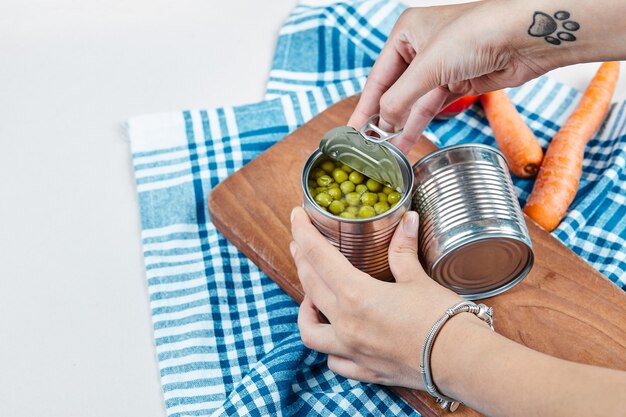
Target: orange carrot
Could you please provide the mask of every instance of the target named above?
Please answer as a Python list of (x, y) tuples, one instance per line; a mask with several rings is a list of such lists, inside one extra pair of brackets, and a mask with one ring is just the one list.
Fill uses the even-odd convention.
[(496, 144), (506, 158), (511, 170), (516, 176), (524, 178), (536, 176), (543, 157), (543, 152), (534, 134), (522, 119), (515, 107), (503, 90), (499, 90), (484, 94), (480, 98), (485, 114), (494, 133)]
[(582, 172), (582, 165), (584, 154), (584, 149), (588, 141), (600, 126), (608, 110), (616, 85), (619, 73), (619, 62), (605, 62), (600, 67), (583, 96), (578, 106), (562, 128), (557, 132), (548, 148), (530, 197), (523, 211), (545, 229), (551, 231), (556, 228), (572, 202), (576, 194)]

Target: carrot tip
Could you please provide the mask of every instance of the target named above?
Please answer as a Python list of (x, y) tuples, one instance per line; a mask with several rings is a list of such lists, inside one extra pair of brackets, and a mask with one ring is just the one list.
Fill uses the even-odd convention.
[(536, 164), (528, 164), (524, 166), (524, 171), (529, 177), (533, 177), (536, 176), (539, 170), (539, 166)]

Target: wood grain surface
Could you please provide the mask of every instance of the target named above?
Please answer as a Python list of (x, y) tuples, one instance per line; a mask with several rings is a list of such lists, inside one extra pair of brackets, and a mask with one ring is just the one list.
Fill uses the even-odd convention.
[[(486, 300), (486, 304), (494, 307), (496, 332), (529, 347), (564, 359), (596, 365), (626, 370), (626, 294), (531, 220), (526, 218), (536, 257), (532, 271), (520, 284), (505, 293)], [(334, 127), (345, 124), (358, 99), (352, 97), (334, 105), (273, 146), (216, 187), (209, 196), (209, 210), (213, 222), (226, 237), (299, 303), (304, 296), (288, 248), (291, 239), (289, 218), (292, 207), (302, 204), (301, 173), (305, 160), (318, 145), (324, 133)], [(425, 417), (446, 415), (426, 393), (395, 387), (391, 387)], [(437, 148), (423, 136), (408, 155), (412, 163)], [(480, 416), (477, 412), (462, 405), (453, 415), (460, 416)]]

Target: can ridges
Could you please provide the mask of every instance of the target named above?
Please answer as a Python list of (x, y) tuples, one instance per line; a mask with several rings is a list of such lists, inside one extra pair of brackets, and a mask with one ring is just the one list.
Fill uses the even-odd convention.
[[(420, 160), (414, 167), (416, 187), (412, 200), (413, 206), (420, 214), (419, 243), (420, 260), (431, 277), (435, 280), (469, 299), (477, 299), (504, 291), (523, 278), (531, 267), (533, 258), (530, 239), (517, 197), (514, 192), (506, 161), (500, 152), (483, 145), (460, 145), (443, 149)], [(489, 253), (493, 253), (503, 259), (492, 259)], [(463, 261), (454, 261), (455, 257)]]
[[(489, 197), (479, 198), (475, 199), (471, 204), (461, 207), (454, 207), (465, 198), (461, 196), (458, 198), (450, 199), (446, 201), (442, 201), (441, 204), (434, 204), (431, 206), (422, 206), (421, 208), (425, 213), (423, 220), (425, 223), (433, 219), (441, 220), (452, 214), (460, 214), (461, 212), (478, 211), (485, 211), (485, 214), (492, 213), (505, 213), (507, 214), (514, 213), (515, 207), (513, 202), (505, 199), (499, 200)], [(448, 210), (443, 213), (438, 213), (434, 210)], [(500, 205), (497, 204), (499, 201)]]
[[(502, 188), (502, 182), (506, 182), (506, 177), (498, 175), (491, 178), (487, 177), (483, 174), (469, 174), (459, 178), (449, 178), (437, 179), (430, 181), (426, 184), (421, 184), (418, 188), (423, 195), (428, 195), (433, 196), (434, 189), (448, 188), (452, 190), (467, 190), (468, 192), (472, 190), (483, 190), (492, 192), (498, 194), (503, 194), (508, 195)], [(463, 173), (458, 173), (458, 175), (463, 175)]]
[[(470, 222), (478, 223), (484, 219), (472, 218), (469, 219), (465, 219), (446, 226), (439, 229), (430, 229), (422, 234), (420, 234), (420, 245), (424, 247), (425, 253), (428, 253), (428, 248), (430, 248), (433, 240), (433, 236), (444, 234), (451, 231), (455, 228), (460, 228), (464, 225)], [(524, 235), (520, 227), (509, 226), (510, 228), (510, 235), (522, 236)], [(490, 223), (494, 223), (494, 221), (500, 221), (503, 223), (507, 221), (504, 217), (499, 219), (491, 219)], [(489, 229), (484, 226), (481, 230), (482, 233), (489, 233)], [(454, 238), (449, 238), (447, 239), (439, 239), (445, 242), (453, 242)], [(500, 223), (499, 227), (493, 227), (494, 230), (505, 230)], [(474, 234), (477, 232), (471, 230), (466, 232), (468, 234)], [(457, 232), (457, 239), (463, 237)]]
[(429, 161), (438, 157), (439, 157), (443, 154), (449, 154), (453, 153), (458, 150), (466, 150), (470, 149), (478, 151), (483, 151), (488, 153), (492, 155), (498, 155), (506, 164), (506, 160), (503, 154), (497, 149), (487, 145), (475, 143), (468, 143), (466, 144), (459, 144), (445, 147), (430, 153), (419, 160), (413, 167), (415, 173), (415, 167), (426, 166)]

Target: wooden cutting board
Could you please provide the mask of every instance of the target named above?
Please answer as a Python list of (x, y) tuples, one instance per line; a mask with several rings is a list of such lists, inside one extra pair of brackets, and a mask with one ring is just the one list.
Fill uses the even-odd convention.
[[(596, 365), (626, 370), (626, 294), (531, 220), (526, 218), (536, 257), (532, 271), (519, 285), (501, 295), (486, 300), (487, 304), (494, 307), (496, 332), (529, 347), (564, 359)], [(292, 207), (301, 204), (303, 198), (300, 183), (301, 171), (306, 159), (318, 145), (324, 133), (336, 126), (345, 125), (357, 101), (355, 96), (334, 105), (273, 146), (216, 187), (209, 196), (209, 210), (213, 222), (226, 237), (299, 303), (304, 296), (288, 248), (291, 239), (289, 218)], [(403, 388), (392, 388), (425, 417), (445, 415), (428, 394)], [(437, 148), (423, 136), (408, 155), (412, 163)], [(477, 412), (463, 405), (453, 414), (457, 416), (479, 416)]]

